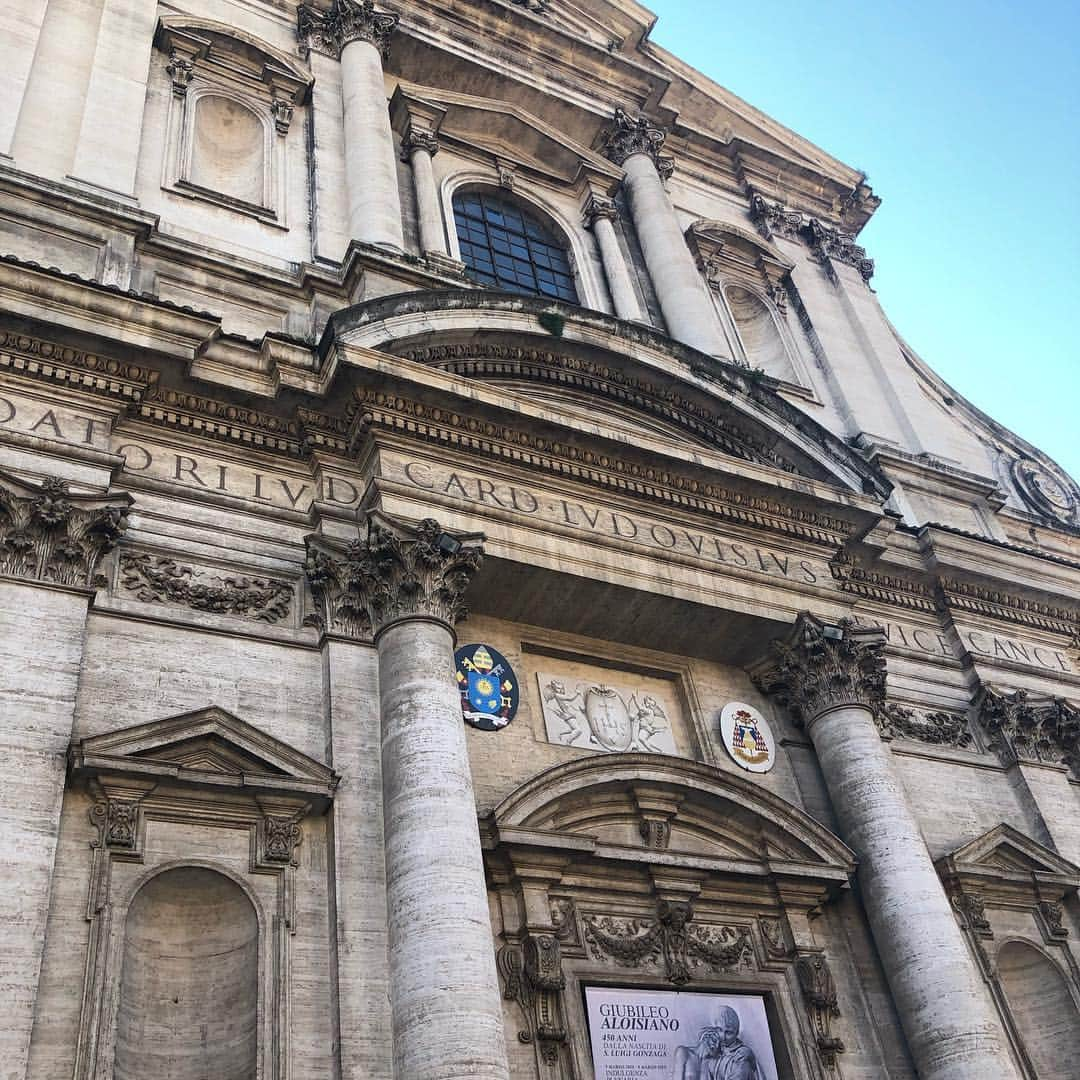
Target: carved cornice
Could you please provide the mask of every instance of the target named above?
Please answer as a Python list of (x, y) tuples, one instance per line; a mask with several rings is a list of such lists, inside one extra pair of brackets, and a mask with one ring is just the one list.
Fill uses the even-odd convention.
[(0, 332), (0, 371), (44, 381), (71, 386), (80, 390), (129, 401), (139, 401), (144, 393), (158, 381), (158, 372), (143, 366), (106, 357), (16, 332)]
[(1075, 769), (1080, 763), (1080, 710), (1064, 699), (1035, 695), (1021, 688), (1010, 693), (988, 686), (983, 688), (977, 702), (979, 719), (990, 738), (990, 745), (1005, 765), (1016, 763), (1071, 764)]
[(886, 702), (875, 711), (875, 718), (880, 732), (884, 738), (902, 737), (932, 744), (965, 748), (972, 744), (972, 737), (965, 717), (944, 712), (919, 712), (895, 703)]
[(618, 165), (623, 165), (627, 159), (635, 154), (645, 153), (652, 159), (662, 179), (670, 176), (674, 167), (673, 158), (660, 153), (666, 138), (665, 131), (651, 124), (644, 116), (634, 118), (621, 108), (616, 108), (612, 124), (603, 135), (600, 152)]
[(599, 218), (614, 222), (619, 220), (618, 207), (612, 198), (591, 194), (582, 212), (584, 227), (591, 229)]
[(841, 590), (852, 593), (866, 599), (934, 614), (938, 608), (933, 586), (896, 575), (887, 575), (859, 566), (846, 548), (842, 548), (830, 561), (830, 571)]
[(407, 351), (404, 356), (408, 359), (472, 378), (528, 380), (581, 390), (649, 414), (684, 429), (698, 439), (732, 456), (789, 472), (797, 471), (795, 464), (727, 414), (692, 400), (667, 384), (663, 385), (629, 373), (619, 367), (548, 350), (501, 344), (468, 342), (459, 344), (428, 346)]
[(375, 11), (373, 0), (334, 0), (326, 13), (303, 3), (298, 8), (297, 33), (302, 43), (339, 59), (345, 46), (354, 41), (364, 41), (373, 45), (385, 59), (388, 52), (391, 38), (399, 22), (398, 15)]
[(28, 580), (85, 588), (97, 588), (104, 582), (94, 574), (100, 559), (115, 546), (127, 526), (126, 514), (133, 500), (126, 492), (107, 497), (71, 494), (65, 481), (50, 477), (39, 484), (24, 481), (0, 470), (0, 574)]
[[(314, 591), (338, 591), (337, 606), (347, 604), (350, 611), (365, 610), (376, 636), (397, 621), (420, 618), (438, 621), (452, 627), (467, 614), (463, 596), (483, 557), (481, 534), (451, 535), (435, 520), (427, 518), (414, 527), (373, 512), (369, 515), (367, 540), (354, 542), (345, 551), (339, 565), (328, 568), (319, 560), (307, 570)], [(328, 582), (319, 576), (326, 568), (333, 574)], [(318, 544), (319, 538), (309, 538), (309, 550)]]
[(865, 249), (856, 243), (854, 235), (809, 216), (789, 209), (777, 202), (770, 202), (758, 193), (751, 193), (750, 214), (762, 236), (768, 240), (777, 235), (800, 240), (806, 244), (815, 258), (822, 263), (835, 283), (836, 277), (832, 262), (840, 262), (856, 267), (864, 281), (869, 282), (874, 272), (874, 261), (868, 258)]
[(780, 500), (747, 494), (660, 468), (627, 461), (537, 436), (531, 433), (405, 399), (371, 388), (357, 393), (357, 429), (349, 445), (367, 428), (376, 426), (449, 447), (473, 451), (484, 456), (520, 463), (533, 470), (540, 469), (594, 486), (655, 501), (665, 505), (704, 512), (719, 519), (826, 544), (840, 544), (854, 531), (851, 523), (831, 515), (784, 504)]
[(172, 604), (198, 611), (248, 618), (272, 624), (288, 617), (293, 597), (293, 586), (287, 581), (242, 575), (224, 576), (209, 573), (205, 568), (180, 563), (169, 557), (141, 553), (122, 555), (120, 562), (118, 580), (120, 588), (142, 602)]
[(1080, 640), (1080, 609), (1046, 603), (985, 586), (943, 578), (939, 583), (938, 597), (944, 608), (1026, 626)]
[(758, 674), (755, 680), (762, 691), (774, 697), (789, 710), (796, 721), (807, 726), (823, 713), (836, 708), (857, 705), (876, 711), (883, 705), (886, 686), (885, 635), (881, 628), (860, 626), (847, 617), (829, 625), (806, 612), (798, 618), (793, 634), (788, 640), (775, 642), (772, 666)]
[(305, 450), (297, 421), (227, 402), (177, 390), (154, 387), (147, 393), (138, 407), (138, 417), (154, 423), (181, 427), (187, 431), (219, 440), (239, 442), (248, 446), (300, 456)]

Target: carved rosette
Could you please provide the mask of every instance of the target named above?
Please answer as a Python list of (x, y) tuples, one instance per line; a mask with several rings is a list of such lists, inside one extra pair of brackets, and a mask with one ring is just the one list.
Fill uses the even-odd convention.
[(324, 625), (331, 629), (335, 618), (359, 625), (361, 612), (365, 612), (375, 635), (396, 621), (413, 618), (428, 618), (452, 627), (467, 614), (463, 595), (482, 561), (481, 535), (452, 536), (434, 519), (424, 519), (416, 527), (395, 522), (375, 512), (369, 516), (367, 540), (352, 543), (337, 559), (320, 548), (325, 542), (309, 536), (308, 578), (317, 600), (323, 608)]
[(71, 494), (63, 481), (51, 477), (38, 484), (23, 481), (0, 471), (0, 575), (70, 586), (96, 588), (102, 583), (94, 573), (104, 554), (113, 549), (127, 527), (127, 512), (133, 500), (127, 493), (106, 497)]
[(673, 158), (659, 153), (667, 137), (661, 129), (650, 124), (644, 116), (632, 117), (621, 108), (616, 108), (612, 125), (604, 134), (601, 149), (603, 154), (618, 165), (624, 164), (627, 159), (635, 154), (644, 153), (652, 159), (663, 180), (671, 176), (674, 166)]
[(305, 4), (299, 5), (297, 30), (300, 40), (317, 49), (339, 59), (345, 46), (355, 41), (364, 41), (373, 45), (385, 59), (389, 49), (391, 37), (399, 22), (397, 15), (375, 11), (373, 0), (334, 0), (332, 5), (326, 13)]
[(757, 675), (756, 682), (762, 691), (773, 696), (788, 709), (797, 723), (808, 724), (825, 712), (839, 707), (859, 705), (876, 712), (884, 703), (886, 683), (885, 636), (880, 627), (861, 627), (845, 617), (834, 624), (828, 624), (805, 612), (798, 620), (792, 636), (787, 642), (775, 642), (773, 665)]
[(822, 1063), (828, 1070), (838, 1068), (837, 1055), (844, 1052), (845, 1048), (843, 1041), (832, 1033), (832, 1020), (840, 1015), (836, 985), (826, 957), (820, 953), (803, 954), (796, 959), (795, 970), (815, 1036), (819, 1055)]

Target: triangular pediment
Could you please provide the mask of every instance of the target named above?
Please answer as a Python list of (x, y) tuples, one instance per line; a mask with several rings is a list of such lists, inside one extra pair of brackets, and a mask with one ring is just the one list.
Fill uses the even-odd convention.
[(165, 776), (182, 782), (201, 783), (227, 782), (232, 786), (240, 785), (330, 795), (337, 781), (332, 769), (251, 724), (214, 705), (201, 710), (93, 736), (74, 742), (69, 755), (75, 772), (115, 772)]
[(939, 860), (939, 865), (954, 875), (993, 873), (1011, 875), (1050, 875), (1056, 877), (1073, 879), (1080, 885), (1080, 868), (1048, 848), (1003, 822)]

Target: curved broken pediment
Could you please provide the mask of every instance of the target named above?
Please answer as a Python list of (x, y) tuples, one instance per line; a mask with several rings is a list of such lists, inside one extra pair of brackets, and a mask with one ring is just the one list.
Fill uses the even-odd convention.
[(524, 784), (495, 808), (491, 819), (500, 839), (508, 843), (547, 835), (557, 847), (572, 837), (584, 842), (590, 858), (621, 858), (644, 849), (676, 853), (701, 861), (702, 866), (737, 873), (757, 874), (782, 868), (793, 875), (844, 882), (855, 869), (854, 855), (840, 840), (803, 811), (748, 780), (695, 761), (644, 754), (613, 754), (583, 759), (549, 769)]
[[(688, 444), (710, 446), (720, 453), (859, 493), (887, 497), (889, 484), (853, 450), (779, 395), (770, 378), (704, 355), (657, 331), (572, 305), (538, 298), (455, 289), (436, 293), (404, 293), (359, 304), (335, 313), (326, 330), (323, 347), (336, 343), (365, 346), (472, 379), (521, 387), (527, 383), (573, 394), (577, 401), (588, 399), (598, 424), (610, 413), (618, 426), (625, 426), (628, 415), (639, 414), (648, 425), (662, 424), (668, 432), (682, 432)], [(567, 415), (566, 427), (580, 429), (578, 417)]]

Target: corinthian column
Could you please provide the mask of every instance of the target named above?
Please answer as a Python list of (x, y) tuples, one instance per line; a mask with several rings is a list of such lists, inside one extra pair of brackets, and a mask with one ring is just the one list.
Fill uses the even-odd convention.
[(479, 536), (452, 537), (431, 519), (409, 528), (372, 513), (366, 539), (349, 549), (346, 582), (356, 604), (367, 610), (375, 636), (379, 671), (391, 1002), (396, 1077), (421, 1080), (506, 1080), (508, 1073), (486, 887), (459, 694), (453, 678), (454, 623), (464, 614), (463, 594), (482, 559)]
[(726, 357), (726, 350), (715, 309), (689, 250), (662, 180), (673, 169), (672, 159), (659, 154), (666, 135), (642, 118), (634, 119), (617, 108), (613, 126), (606, 136), (603, 149), (605, 154), (624, 169), (624, 184), (632, 217), (647, 267), (671, 337), (710, 355)]
[(612, 199), (592, 194), (583, 211), (584, 225), (593, 231), (597, 241), (615, 313), (619, 318), (632, 321), (641, 321), (643, 316), (616, 233), (614, 224), (618, 217), (618, 211), (615, 203)]
[(874, 709), (884, 702), (886, 678), (883, 631), (844, 620), (832, 627), (804, 613), (789, 641), (775, 644), (775, 663), (758, 678), (762, 689), (776, 696), (806, 728), (814, 746), (843, 838), (859, 858), (858, 879), (864, 907), (920, 1080), (1006, 1080), (1017, 1077), (999, 1025), (973, 962), (875, 722)]
[(298, 10), (299, 35), (312, 45), (340, 59), (341, 66), (344, 126), (345, 166), (349, 234), (354, 239), (399, 250), (404, 247), (395, 150), (384, 85), (382, 61), (388, 51), (391, 36), (398, 23), (398, 16), (375, 11), (372, 0), (335, 0), (327, 13), (302, 4)]
[(103, 554), (115, 545), (125, 528), (130, 495), (107, 497), (74, 495), (56, 478), (37, 485), (0, 472), (0, 759), (3, 763), (3, 782), (0, 786), (0, 818), (5, 824), (7, 840), (0, 848), (0, 935), (0, 983), (4, 988), (4, 1018), (0, 1028), (0, 1075), (22, 1078), (26, 1075), (64, 788), (65, 760), (71, 737), (89, 602), (98, 583), (96, 569)]

